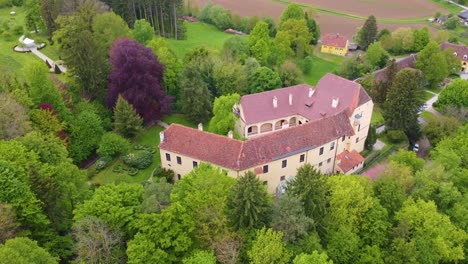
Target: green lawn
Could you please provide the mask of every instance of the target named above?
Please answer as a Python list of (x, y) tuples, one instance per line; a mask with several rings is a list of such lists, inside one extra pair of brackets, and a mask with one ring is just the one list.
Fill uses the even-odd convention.
[[(13, 49), (15, 45), (19, 44), (18, 40), (21, 34), (12, 34), (8, 38), (4, 35), (0, 34), (0, 71), (13, 74), (17, 74), (17, 76), (21, 81), (24, 76), (23, 71), (23, 67), (33, 61), (42, 61), (37, 57), (30, 53), (22, 53), (14, 52)], [(18, 7), (14, 7), (10, 8), (6, 8), (0, 9), (0, 23), (2, 24), (7, 21), (11, 28), (19, 25), (24, 26), (25, 13), (23, 9)], [(53, 59), (57, 59), (58, 49), (57, 47), (47, 46), (40, 51)], [(38, 36), (32, 33), (29, 38), (45, 40), (46, 38), (42, 34)], [(15, 11), (16, 15), (11, 17), (10, 13), (11, 11)]]
[(436, 116), (432, 113), (427, 111), (425, 111), (421, 113), (420, 116), (422, 118), (427, 122), (431, 119), (435, 117)]
[(384, 123), (384, 119), (380, 108), (378, 106), (374, 105), (373, 113), (371, 119), (371, 124), (375, 126), (378, 126)]
[(170, 124), (174, 123), (179, 124), (190, 127), (195, 128), (197, 128), (198, 124), (193, 123), (192, 121), (188, 120), (186, 116), (182, 114), (170, 114), (172, 115), (167, 115), (163, 117), (162, 121), (168, 124)]
[(454, 14), (458, 14), (460, 12), (464, 10), (460, 7), (456, 5), (452, 4), (445, 0), (429, 0), (432, 2), (449, 11)]
[[(312, 56), (313, 58), (313, 62), (311, 70), (308, 74), (304, 75), (304, 79), (307, 84), (314, 85), (327, 73), (332, 72), (338, 67), (339, 63), (334, 62), (323, 59), (316, 56)], [(333, 57), (337, 57), (339, 56), (335, 56)]]
[(187, 38), (184, 40), (179, 40), (169, 39), (167, 40), (171, 47), (179, 58), (182, 59), (187, 52), (195, 48), (200, 47), (204, 47), (213, 52), (219, 54), (222, 48), (224, 41), (229, 38), (233, 37), (233, 35), (225, 33), (221, 31), (212, 25), (200, 22), (195, 23), (191, 23), (185, 22), (187, 29)]
[[(117, 159), (109, 166), (95, 175), (91, 181), (96, 184), (121, 183), (119, 182), (140, 183), (146, 180), (150, 177), (153, 170), (159, 166), (160, 162), (159, 148), (158, 147), (160, 141), (159, 134), (163, 129), (163, 128), (159, 126), (155, 126), (148, 129), (146, 129), (136, 138), (134, 142), (135, 144), (148, 145), (156, 150), (153, 157), (153, 162), (150, 167), (139, 171), (137, 175), (133, 176), (129, 176), (126, 171), (118, 173), (112, 170), (118, 166), (127, 167), (123, 164), (122, 159)], [(88, 170), (93, 171), (95, 164)]]
[(425, 92), (423, 99), (425, 101), (427, 101), (433, 97), (434, 95), (433, 93), (426, 91)]

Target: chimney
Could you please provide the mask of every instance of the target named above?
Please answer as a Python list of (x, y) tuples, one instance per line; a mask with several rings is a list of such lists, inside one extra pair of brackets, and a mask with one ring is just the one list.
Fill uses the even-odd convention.
[(278, 104), (278, 100), (276, 96), (274, 96), (273, 99), (273, 107), (276, 108), (277, 108)]
[(313, 95), (315, 91), (311, 86), (309, 89), (309, 93), (308, 96), (310, 99)]
[(233, 132), (231, 129), (228, 133), (228, 137), (231, 139), (233, 139)]
[(160, 144), (164, 142), (164, 131), (162, 131), (159, 133), (160, 137)]
[(290, 92), (289, 97), (289, 105), (292, 106), (293, 102), (293, 96)]
[(335, 98), (337, 99), (332, 99), (332, 108), (337, 108), (337, 107), (339, 103), (339, 98)]
[(201, 123), (198, 124), (198, 129), (199, 131), (203, 131), (203, 124)]

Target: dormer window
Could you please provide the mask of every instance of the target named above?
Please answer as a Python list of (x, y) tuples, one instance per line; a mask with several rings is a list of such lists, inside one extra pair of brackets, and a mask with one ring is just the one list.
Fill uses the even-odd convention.
[(455, 55), (453, 56), (457, 56), (458, 55), (457, 52), (452, 53)]
[(463, 57), (463, 60), (466, 60), (468, 57), (468, 55), (465, 54)]

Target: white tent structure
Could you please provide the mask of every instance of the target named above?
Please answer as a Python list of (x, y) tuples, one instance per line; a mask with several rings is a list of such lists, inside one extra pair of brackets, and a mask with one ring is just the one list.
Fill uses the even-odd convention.
[(23, 43), (27, 48), (31, 48), (35, 46), (34, 40), (27, 38), (26, 37), (23, 41)]

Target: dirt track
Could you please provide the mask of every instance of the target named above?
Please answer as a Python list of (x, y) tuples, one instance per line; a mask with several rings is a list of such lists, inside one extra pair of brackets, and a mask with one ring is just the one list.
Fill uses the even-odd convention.
[[(366, 17), (373, 14), (379, 19), (386, 19), (419, 18), (429, 16), (438, 11), (444, 10), (427, 0), (296, 0), (295, 2), (306, 4), (321, 8), (337, 11), (343, 13)], [(277, 20), (286, 6), (286, 5), (270, 0), (212, 0), (213, 3), (220, 5), (230, 10), (243, 16), (270, 16)], [(344, 17), (321, 12), (317, 12), (316, 16), (321, 28), (321, 33), (339, 33), (351, 38), (357, 28), (363, 24), (364, 20)], [(399, 27), (405, 27), (418, 28), (426, 25), (422, 23), (393, 24), (379, 24), (380, 29), (386, 28), (393, 30)], [(210, 0), (194, 0), (202, 7)], [(434, 32), (434, 28), (429, 28)]]

